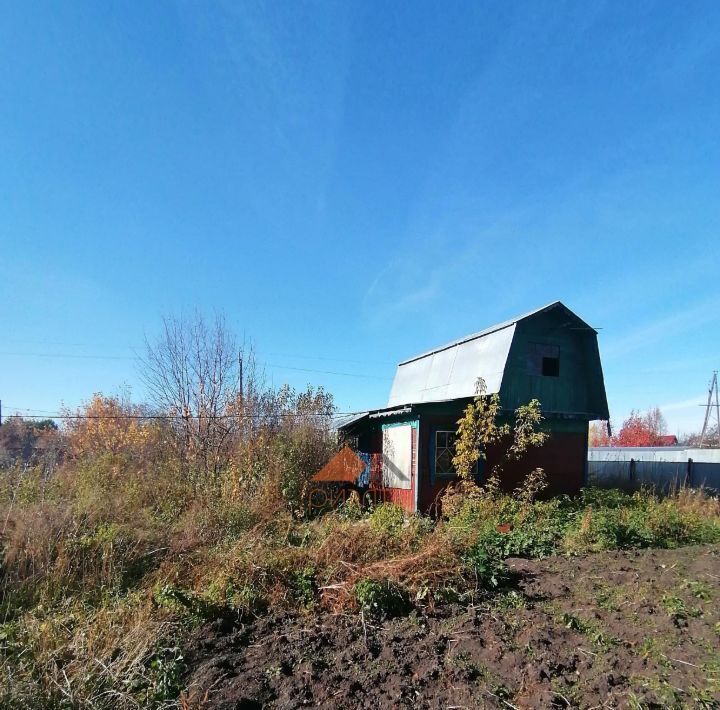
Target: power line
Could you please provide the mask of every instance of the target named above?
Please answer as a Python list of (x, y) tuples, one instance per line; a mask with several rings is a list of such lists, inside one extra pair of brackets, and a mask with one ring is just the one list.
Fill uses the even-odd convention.
[(133, 350), (135, 346), (129, 345), (125, 345), (118, 343), (110, 343), (106, 342), (102, 343), (94, 342), (95, 343), (86, 342), (71, 342), (58, 340), (36, 339), (38, 340), (28, 339), (22, 339), (10, 338), (3, 341), (11, 346), (20, 345), (27, 345), (44, 347), (51, 346), (55, 346), (75, 348), (82, 348), (91, 347), (128, 349)]
[(275, 365), (267, 365), (267, 367), (273, 368), (305, 372), (325, 374), (362, 378), (383, 380), (387, 381), (393, 378), (387, 377), (356, 373), (352, 373), (332, 371), (321, 370), (306, 368), (301, 368), (289, 366)]
[(13, 410), (17, 412), (17, 411), (30, 412), (38, 414), (51, 414), (54, 413), (50, 410), (45, 410), (29, 408), (17, 407), (10, 405), (6, 404), (6, 407)]
[[(67, 420), (79, 420), (83, 419), (90, 420), (110, 419), (133, 420), (158, 420), (219, 419), (257, 419), (290, 418), (336, 417), (364, 414), (366, 410), (350, 412), (316, 413), (302, 413), (238, 414), (204, 415), (126, 415), (96, 415), (64, 414), (48, 412), (43, 413), (49, 418)], [(6, 416), (6, 419), (24, 417), (18, 414)], [(20, 411), (42, 411), (40, 410), (24, 410)]]
[[(105, 355), (99, 354), (46, 353), (8, 352), (0, 352), (0, 356), (35, 357), (65, 359), (88, 359), (111, 360), (125, 360), (140, 361), (141, 357), (135, 356)], [(309, 368), (302, 368), (291, 366), (272, 364), (265, 364), (262, 366), (272, 369), (287, 370), (320, 374), (368, 379), (374, 379), (387, 381), (393, 378), (383, 376), (373, 375), (362, 373), (355, 373), (331, 371)]]
[(274, 357), (287, 357), (292, 358), (316, 360), (332, 362), (342, 362), (369, 365), (396, 366), (396, 362), (359, 359), (340, 358), (290, 353), (268, 352), (265, 354)]
[[(333, 362), (342, 362), (367, 365), (395, 366), (396, 362), (321, 356), (295, 353), (267, 351), (265, 355), (272, 357), (283, 357)], [(138, 355), (129, 356), (97, 354), (67, 353), (45, 353), (5, 352), (0, 355), (37, 357), (90, 358), (104, 359), (108, 358), (127, 359), (138, 359)], [(93, 343), (75, 343), (60, 341), (15, 340), (4, 343), (8, 345), (23, 345), (58, 346), (72, 348), (101, 347), (115, 347), (109, 344)], [(136, 351), (135, 346), (120, 346), (120, 350), (129, 350)]]
[(0, 352), (0, 356), (27, 357), (53, 358), (62, 359), (94, 359), (117, 360), (138, 360), (137, 356), (104, 355), (100, 354), (84, 354), (62, 353), (45, 353), (23, 352)]

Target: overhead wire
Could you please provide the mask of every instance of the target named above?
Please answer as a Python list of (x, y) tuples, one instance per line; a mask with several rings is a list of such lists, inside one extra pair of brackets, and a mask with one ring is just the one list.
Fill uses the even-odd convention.
[[(176, 419), (180, 420), (188, 418), (181, 415), (90, 415), (67, 414), (46, 410), (21, 407), (16, 407), (6, 404), (7, 409), (17, 412), (26, 412), (25, 416), (34, 416), (43, 415), (49, 418), (58, 419), (109, 419), (113, 418), (124, 419)], [(140, 356), (72, 353), (0, 352), (0, 356), (37, 357), (50, 358), (116, 360), (142, 360)], [(348, 377), (388, 381), (393, 378), (363, 373), (358, 373), (317, 369), (274, 364), (269, 363), (262, 366), (273, 369)], [(247, 418), (280, 417), (329, 416), (334, 417), (351, 416), (363, 413), (363, 411), (338, 412), (330, 414), (316, 414), (312, 415), (292, 413), (265, 415), (261, 414), (219, 415), (219, 418), (229, 418), (241, 416)], [(294, 357), (330, 361), (359, 363), (364, 361), (316, 356), (269, 353), (278, 356)], [(192, 415), (190, 419), (201, 418), (207, 418), (203, 415)], [(17, 414), (5, 416), (8, 418), (22, 416)]]
[[(352, 416), (365, 413), (365, 410), (343, 412), (317, 413), (303, 413), (291, 412), (263, 414), (259, 413), (246, 413), (203, 415), (199, 414), (183, 415), (143, 414), (99, 414), (95, 415), (83, 414), (70, 414), (10, 406), (6, 405), (10, 409), (16, 412), (20, 411), (34, 414), (28, 414), (24, 416), (36, 416), (40, 414), (44, 415), (48, 418), (68, 420), (83, 419), (118, 419), (141, 420), (177, 420), (200, 419), (266, 419), (277, 418), (330, 417)], [(24, 417), (19, 414), (11, 414), (4, 417), (6, 419)]]
[[(46, 419), (73, 420), (154, 420), (176, 421), (220, 419), (268, 419), (281, 418), (285, 419), (326, 417), (335, 418), (364, 414), (365, 410), (356, 412), (320, 413), (308, 413), (304, 414), (294, 413), (254, 414), (222, 415), (190, 415), (186, 416), (176, 415), (65, 415), (56, 413), (43, 415)], [(4, 420), (13, 419), (36, 418), (36, 415), (11, 414), (2, 416)]]
[[(131, 360), (138, 361), (142, 359), (137, 356), (128, 356), (93, 354), (55, 353), (0, 352), (0, 356), (35, 357), (66, 359), (88, 359), (111, 360)], [(272, 369), (276, 369), (321, 374), (368, 379), (374, 379), (387, 381), (393, 378), (384, 376), (374, 375), (363, 373), (355, 373), (323, 370), (312, 368), (303, 368), (292, 366), (267, 363), (262, 366)], [(356, 362), (348, 360), (347, 362)], [(344, 360), (338, 359), (339, 362)]]

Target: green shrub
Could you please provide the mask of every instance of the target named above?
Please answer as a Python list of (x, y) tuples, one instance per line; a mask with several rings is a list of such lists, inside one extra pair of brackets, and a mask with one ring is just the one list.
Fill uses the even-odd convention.
[(260, 591), (258, 591), (253, 585), (245, 584), (236, 587), (230, 582), (226, 591), (228, 602), (242, 613), (249, 614), (258, 614), (264, 612), (267, 608), (267, 601)]
[(682, 599), (675, 595), (664, 594), (660, 602), (669, 616), (675, 620), (685, 620), (691, 617), (695, 618), (702, 615), (702, 610), (698, 607), (688, 607)]
[(463, 560), (466, 566), (474, 575), (478, 584), (482, 587), (489, 589), (497, 588), (507, 576), (507, 568), (500, 553), (492, 544), (488, 545), (489, 540), (487, 538), (469, 549)]
[(22, 469), (18, 466), (19, 473), (16, 488), (17, 501), (23, 504), (37, 503), (43, 499), (45, 490), (43, 471), (40, 467)]
[(405, 524), (405, 511), (399, 506), (392, 503), (382, 503), (374, 510), (370, 516), (370, 525), (375, 531), (392, 536), (397, 536)]
[(671, 548), (682, 545), (717, 542), (720, 538), (720, 527), (716, 521), (699, 515), (691, 511), (684, 511), (678, 508), (673, 499), (669, 498), (661, 501), (653, 501), (646, 513), (646, 525), (652, 536), (652, 546)]
[(535, 558), (544, 557), (555, 552), (558, 539), (558, 525), (551, 519), (544, 519), (528, 519), (515, 523), (511, 530), (505, 533), (493, 532), (489, 536), (498, 552), (504, 557), (514, 557)]
[(292, 583), (293, 595), (297, 602), (303, 606), (309, 606), (313, 602), (316, 589), (315, 570), (313, 567), (306, 567), (293, 573)]
[(638, 514), (636, 510), (622, 508), (618, 509), (612, 508), (599, 512), (594, 518), (597, 547), (604, 550), (615, 549), (625, 549), (646, 547), (653, 543), (653, 535), (646, 527), (642, 513)]
[(359, 496), (355, 491), (353, 494), (349, 495), (345, 501), (335, 510), (335, 514), (339, 519), (350, 522), (355, 522), (360, 520), (364, 517), (364, 513)]
[[(463, 497), (460, 503), (452, 499), (452, 513), (448, 515), (447, 527), (454, 539), (458, 541), (462, 541), (474, 535), (479, 531), (489, 527), (493, 528), (502, 523), (506, 523), (514, 519), (518, 512), (519, 503), (509, 496), (505, 496), (495, 499), (484, 496), (470, 496)], [(444, 509), (448, 507), (443, 500)]]
[(610, 489), (606, 489), (591, 487), (583, 489), (580, 493), (577, 503), (579, 509), (585, 509), (589, 506), (593, 506), (594, 509), (614, 509), (633, 506), (639, 501), (638, 497), (616, 488)]
[(390, 580), (376, 580), (365, 578), (356, 583), (354, 590), (357, 601), (361, 609), (376, 616), (387, 617), (401, 616), (409, 612), (411, 608), (409, 596), (404, 587)]
[(183, 688), (182, 680), (186, 668), (183, 656), (178, 646), (159, 650), (150, 660), (148, 664), (149, 685), (145, 693), (143, 700), (160, 704), (177, 699)]
[(682, 505), (677, 497), (671, 496), (662, 499), (647, 491), (640, 491), (630, 495), (617, 491), (600, 491), (596, 489), (590, 489), (583, 492), (577, 502), (580, 506), (588, 503), (583, 515), (577, 514), (565, 533), (565, 547), (576, 551), (644, 548), (648, 547), (673, 548), (683, 545), (720, 541), (720, 527), (716, 516), (699, 513)]

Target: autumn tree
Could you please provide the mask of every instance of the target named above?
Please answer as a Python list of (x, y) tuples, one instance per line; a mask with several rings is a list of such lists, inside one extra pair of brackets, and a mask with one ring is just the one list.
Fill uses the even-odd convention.
[(653, 443), (653, 446), (661, 444), (661, 437), (667, 433), (667, 426), (666, 421), (660, 409), (657, 406), (648, 410), (644, 417), (645, 424), (650, 432)]
[(18, 462), (29, 464), (41, 463), (46, 468), (53, 468), (58, 459), (62, 448), (62, 443), (57, 424), (52, 419), (35, 420), (17, 416), (10, 416), (0, 427), (0, 468), (13, 465)]
[(620, 446), (638, 447), (651, 445), (651, 434), (641, 414), (635, 410), (632, 410), (629, 416), (623, 422), (617, 434), (613, 440), (613, 445)]
[(717, 425), (707, 429), (704, 440), (701, 431), (697, 431), (693, 433), (683, 435), (680, 442), (683, 446), (692, 447), (709, 446), (713, 447), (720, 444), (720, 432)]
[[(281, 469), (278, 479), (291, 478), (295, 480), (314, 473), (325, 463), (334, 444), (334, 438), (331, 434), (331, 415), (335, 410), (332, 395), (321, 387), (315, 388), (309, 385), (305, 390), (298, 391), (288, 385), (275, 389), (270, 387), (260, 388), (261, 379), (256, 379), (253, 395), (235, 399), (229, 411), (237, 414), (237, 423), (232, 440), (228, 466), (233, 478), (232, 495), (252, 494), (270, 471)], [(285, 485), (280, 481), (281, 488), (289, 490), (295, 485)]]
[[(486, 457), (485, 451), (488, 446), (510, 438), (505, 456), (506, 460), (519, 460), (530, 447), (541, 446), (550, 435), (538, 429), (542, 419), (540, 403), (536, 398), (516, 409), (512, 427), (509, 423), (499, 424), (498, 420), (501, 410), (499, 394), (486, 395), (486, 383), (479, 377), (476, 387), (476, 395), (472, 403), (468, 404), (458, 425), (453, 465), (460, 479), (468, 482), (478, 461)], [(490, 474), (495, 477), (499, 475), (500, 469), (498, 465)]]
[(230, 442), (240, 423), (248, 414), (244, 409), (243, 390), (245, 349), (238, 346), (234, 337), (227, 327), (223, 316), (218, 314), (210, 323), (198, 312), (191, 317), (164, 317), (160, 337), (154, 341), (146, 340), (146, 353), (141, 362), (140, 374), (155, 409), (169, 417), (176, 451), (187, 472), (208, 481), (215, 481), (220, 473), (229, 464)]
[(661, 438), (666, 432), (666, 423), (661, 411), (657, 406), (643, 414), (633, 409), (627, 419), (623, 422), (617, 435), (612, 439), (612, 444), (616, 446), (635, 447), (646, 447), (657, 446), (661, 444)]
[(66, 409), (63, 413), (66, 421), (65, 428), (68, 449), (71, 456), (76, 458), (106, 454), (121, 455), (141, 460), (146, 452), (146, 447), (150, 442), (153, 435), (152, 423), (145, 408), (131, 403), (128, 398), (121, 396), (106, 396), (96, 392), (89, 402), (73, 411)]
[(331, 427), (331, 416), (335, 411), (333, 396), (322, 387), (315, 388), (308, 385), (305, 390), (298, 391), (286, 385), (278, 390), (274, 398), (276, 407), (273, 418), (275, 422), (274, 450), (278, 458), (280, 493), (293, 510), (297, 511), (301, 508), (304, 489), (311, 476), (321, 468), (337, 450), (337, 442)]
[(611, 446), (612, 442), (609, 427), (609, 422), (603, 421), (595, 421), (590, 423), (589, 430), (589, 447), (604, 447)]

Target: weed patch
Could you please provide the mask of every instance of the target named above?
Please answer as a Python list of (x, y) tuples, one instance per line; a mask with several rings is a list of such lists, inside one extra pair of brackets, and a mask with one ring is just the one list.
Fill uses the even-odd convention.
[(696, 618), (702, 616), (702, 611), (699, 607), (693, 606), (688, 606), (683, 599), (678, 596), (670, 594), (664, 594), (661, 600), (661, 604), (666, 611), (668, 615), (676, 621), (686, 620), (689, 618)]
[(401, 586), (389, 580), (361, 579), (355, 586), (354, 591), (357, 602), (362, 610), (379, 617), (392, 617), (407, 614), (411, 608), (408, 592)]

